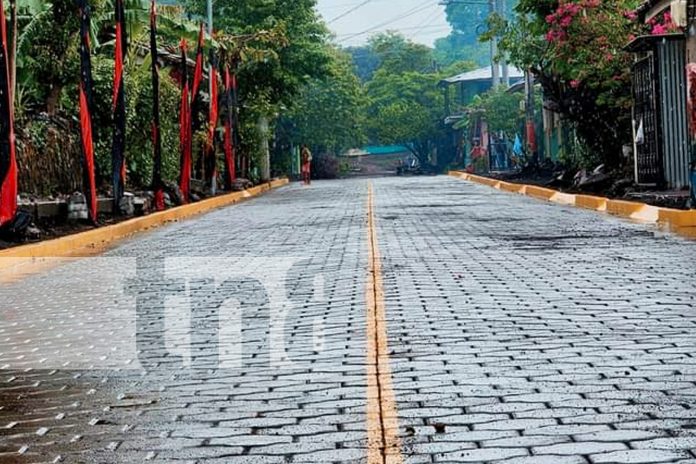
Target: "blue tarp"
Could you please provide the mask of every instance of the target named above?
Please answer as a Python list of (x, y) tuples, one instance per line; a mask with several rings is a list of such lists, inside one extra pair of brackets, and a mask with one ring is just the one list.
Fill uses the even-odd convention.
[(367, 146), (362, 149), (370, 155), (391, 155), (405, 153), (409, 153), (410, 151), (406, 146), (398, 145), (390, 145), (386, 146)]

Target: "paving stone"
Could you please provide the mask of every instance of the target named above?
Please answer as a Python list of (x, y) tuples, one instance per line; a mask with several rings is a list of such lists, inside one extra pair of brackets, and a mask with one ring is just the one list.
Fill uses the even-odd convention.
[(588, 461), (583, 456), (567, 456), (549, 455), (545, 456), (541, 455), (534, 455), (536, 456), (518, 457), (496, 462), (507, 464), (587, 464)]
[(687, 453), (683, 452), (656, 450), (629, 450), (627, 451), (618, 451), (590, 456), (591, 462), (598, 464), (609, 463), (632, 464), (642, 464), (655, 463), (672, 462), (681, 458), (688, 457)]
[(474, 462), (478, 463), (487, 461), (502, 460), (508, 458), (528, 455), (527, 449), (523, 448), (510, 448), (496, 449), (491, 448), (487, 449), (475, 449), (435, 455), (435, 462), (456, 462), (465, 463)]
[[(0, 428), (0, 462), (50, 462), (58, 456), (66, 462), (117, 463), (144, 462), (269, 463), (290, 462), (363, 463), (367, 456), (365, 283), (368, 269), (366, 217), (367, 179), (319, 182), (308, 189), (295, 185), (243, 204), (170, 225), (126, 241), (106, 253), (103, 260), (77, 260), (9, 284), (0, 282)], [(606, 215), (554, 205), (444, 177), (372, 179), (392, 377), (406, 463), (459, 462), (523, 464), (693, 462), (696, 385), (694, 330), (696, 326), (696, 244)], [(282, 332), (271, 335), (267, 294), (290, 301)], [(161, 280), (161, 264), (171, 274), (201, 273), (185, 283)], [(254, 279), (224, 281), (228, 269), (241, 269)], [(138, 320), (133, 316), (136, 298), (147, 307)], [(274, 335), (286, 342), (284, 351), (273, 344)], [(137, 322), (142, 338), (133, 343)], [(300, 260), (286, 269), (283, 260)]]
[(568, 455), (572, 456), (596, 454), (629, 449), (624, 443), (598, 442), (577, 442), (575, 443), (566, 443), (547, 446), (538, 446), (533, 448), (532, 451), (536, 454)]

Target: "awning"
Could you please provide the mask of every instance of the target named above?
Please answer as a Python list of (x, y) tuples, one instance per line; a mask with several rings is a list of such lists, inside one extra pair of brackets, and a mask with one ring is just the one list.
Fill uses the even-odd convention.
[(637, 53), (652, 51), (660, 43), (664, 41), (685, 40), (686, 38), (685, 34), (681, 33), (669, 33), (671, 34), (649, 35), (639, 36), (624, 47), (624, 50), (628, 52)]

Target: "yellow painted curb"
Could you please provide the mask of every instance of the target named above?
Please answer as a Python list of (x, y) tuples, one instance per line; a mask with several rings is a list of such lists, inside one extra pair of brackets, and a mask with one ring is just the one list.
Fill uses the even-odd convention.
[(659, 212), (659, 222), (672, 224), (673, 226), (680, 227), (696, 227), (696, 210), (687, 211), (683, 210), (678, 210), (665, 208), (661, 208)]
[(619, 200), (609, 199), (607, 202), (607, 212), (611, 214), (620, 216), (629, 217), (640, 210), (643, 205), (639, 203), (632, 202), (623, 200)]
[(549, 200), (549, 202), (556, 192), (550, 189), (545, 188), (533, 185), (527, 185), (526, 191), (526, 195), (536, 198), (544, 200)]
[(693, 236), (696, 229), (696, 210), (680, 210), (658, 207), (642, 203), (604, 198), (596, 196), (580, 194), (570, 194), (534, 185), (516, 184), (483, 177), (458, 171), (449, 171), (450, 176), (476, 183), (494, 187), (502, 191), (512, 192), (560, 204), (605, 212), (618, 216), (640, 221), (668, 226), (672, 230), (682, 235)]
[(237, 203), (247, 198), (257, 196), (270, 190), (288, 184), (288, 179), (279, 179), (252, 188), (248, 190), (223, 195), (144, 216), (131, 219), (115, 224), (42, 242), (20, 246), (0, 251), (0, 258), (28, 258), (91, 256), (103, 249), (110, 244), (140, 232), (161, 226), (174, 221), (178, 221), (208, 212), (215, 209)]
[(590, 209), (598, 211), (607, 211), (607, 198), (600, 197), (588, 195), (583, 195), (579, 194), (575, 196), (575, 206), (583, 208)]
[(523, 185), (506, 182), (500, 182), (499, 186), (500, 190), (509, 192), (514, 193), (520, 193), (522, 189)]

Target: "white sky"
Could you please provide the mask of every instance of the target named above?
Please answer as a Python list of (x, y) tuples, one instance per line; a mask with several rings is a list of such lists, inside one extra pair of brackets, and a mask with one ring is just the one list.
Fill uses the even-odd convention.
[[(439, 5), (439, 0), (318, 0), (318, 9), (336, 35), (336, 41), (341, 45), (347, 46), (364, 44), (372, 34), (389, 30), (397, 30), (413, 41), (432, 46), (436, 38), (447, 36), (451, 29), (446, 21), (443, 5)], [(341, 19), (333, 20), (345, 14)]]

